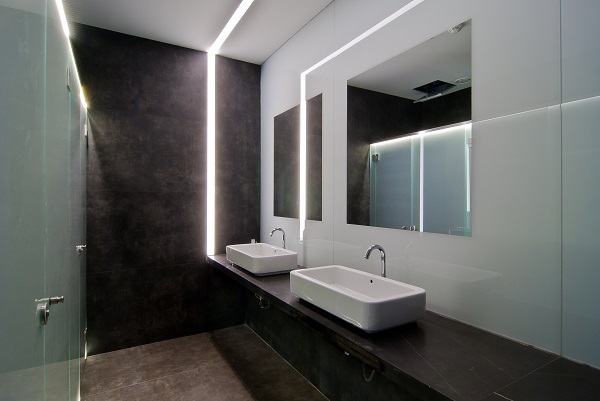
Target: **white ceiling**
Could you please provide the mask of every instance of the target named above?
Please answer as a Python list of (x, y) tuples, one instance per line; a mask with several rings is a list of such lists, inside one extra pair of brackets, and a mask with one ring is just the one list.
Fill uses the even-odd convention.
[[(471, 77), (471, 21), (467, 20), (461, 31), (455, 34), (444, 32), (352, 78), (347, 81), (350, 85), (413, 100), (423, 97), (424, 93), (412, 89), (436, 80), (452, 83), (458, 78)], [(470, 87), (471, 83), (463, 85), (458, 85), (445, 93), (447, 94)]]
[[(145, 38), (198, 50), (206, 51), (215, 40), (242, 0), (63, 0), (68, 19), (80, 23)], [(331, 0), (255, 0), (219, 53), (228, 57), (257, 64), (261, 64), (294, 34), (331, 2)]]

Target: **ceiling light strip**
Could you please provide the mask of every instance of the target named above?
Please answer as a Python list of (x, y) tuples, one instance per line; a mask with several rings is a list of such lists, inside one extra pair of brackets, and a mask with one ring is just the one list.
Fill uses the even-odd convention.
[(395, 20), (421, 3), (426, 0), (414, 0), (409, 3), (400, 9), (366, 31), (351, 41), (312, 66), (303, 73), (308, 74), (344, 52), (387, 25)]
[(300, 80), (301, 91), (300, 110), (300, 203), (300, 231), (299, 236), (301, 241), (303, 239), (306, 222), (306, 156), (306, 139), (307, 135), (306, 128), (306, 76), (310, 73), (341, 54), (406, 13), (426, 0), (413, 0), (354, 39), (349, 42), (301, 73)]
[(216, 156), (216, 55), (222, 46), (253, 2), (255, 0), (243, 0), (208, 51), (207, 58), (207, 152), (206, 156), (207, 162), (207, 187), (206, 191), (207, 195), (206, 205), (207, 209), (206, 222), (206, 249), (207, 255), (213, 255), (215, 251), (215, 245), (216, 225), (215, 221), (216, 209), (215, 205), (216, 185), (216, 168), (215, 164)]
[(248, 9), (254, 0), (243, 0), (238, 7), (215, 41), (211, 47), (208, 51), (216, 54), (228, 37), (232, 32), (241, 19)]

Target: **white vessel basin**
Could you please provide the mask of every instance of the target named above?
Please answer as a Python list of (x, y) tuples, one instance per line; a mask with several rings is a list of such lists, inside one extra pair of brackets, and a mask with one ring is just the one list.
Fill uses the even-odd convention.
[(226, 247), (226, 256), (228, 261), (256, 275), (267, 275), (291, 271), (298, 268), (297, 259), (297, 253), (286, 249), (263, 243), (256, 243), (252, 244), (248, 244), (230, 245)]
[(332, 265), (292, 271), (290, 275), (290, 284), (291, 292), (301, 298), (368, 332), (374, 332), (415, 321), (424, 317), (426, 294), (424, 289), (386, 278), (339, 265)]

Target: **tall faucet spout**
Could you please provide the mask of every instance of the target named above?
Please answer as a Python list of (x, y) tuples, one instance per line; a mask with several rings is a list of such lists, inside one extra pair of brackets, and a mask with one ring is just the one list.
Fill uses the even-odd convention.
[(272, 237), (275, 232), (277, 231), (281, 231), (282, 233), (283, 244), (283, 248), (286, 249), (285, 231), (280, 227), (276, 227), (271, 231), (270, 236)]
[(381, 274), (382, 277), (386, 277), (386, 258), (384, 249), (379, 245), (378, 244), (374, 244), (368, 248), (364, 256), (366, 258), (364, 259), (369, 259), (371, 252), (375, 249), (379, 250), (380, 251), (381, 263), (382, 267)]

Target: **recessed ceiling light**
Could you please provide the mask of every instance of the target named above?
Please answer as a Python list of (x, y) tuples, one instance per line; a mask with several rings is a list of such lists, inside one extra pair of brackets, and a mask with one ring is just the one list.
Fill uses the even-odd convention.
[(459, 78), (454, 81), (455, 84), (467, 84), (471, 82), (471, 78), (469, 77), (462, 77), (464, 78)]

